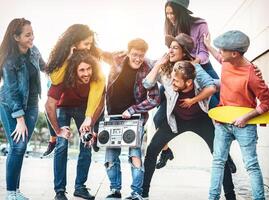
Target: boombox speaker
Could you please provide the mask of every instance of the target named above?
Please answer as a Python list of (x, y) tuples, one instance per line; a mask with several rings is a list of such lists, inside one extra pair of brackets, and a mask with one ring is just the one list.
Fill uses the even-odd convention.
[(100, 147), (113, 147), (117, 148), (126, 146), (129, 147), (139, 147), (141, 146), (141, 142), (143, 131), (143, 121), (140, 114), (139, 115), (135, 114), (137, 115), (133, 115), (130, 119), (124, 119), (119, 115), (110, 115), (106, 117), (105, 116), (105, 120), (99, 122), (99, 127), (97, 139), (97, 145)]

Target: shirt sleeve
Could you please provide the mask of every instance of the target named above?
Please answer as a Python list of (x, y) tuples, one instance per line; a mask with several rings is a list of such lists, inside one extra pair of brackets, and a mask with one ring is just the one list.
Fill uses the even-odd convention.
[(67, 61), (65, 61), (63, 65), (59, 68), (56, 70), (55, 70), (49, 75), (52, 83), (53, 85), (57, 85), (63, 82), (66, 70), (67, 70)]
[(198, 26), (199, 32), (198, 34), (195, 43), (196, 41), (196, 56), (194, 57), (198, 57), (200, 59), (200, 63), (203, 64), (207, 63), (209, 60), (209, 53), (204, 43), (204, 33), (206, 36), (209, 32), (207, 23), (203, 23)]
[(58, 84), (60, 85), (51, 85), (48, 91), (48, 96), (54, 98), (52, 99), (60, 100), (61, 96), (63, 92), (63, 84)]
[(264, 80), (257, 76), (253, 67), (251, 67), (250, 70), (249, 83), (249, 87), (251, 90), (255, 95), (260, 102), (261, 103), (257, 105), (256, 110), (257, 110), (259, 114), (269, 111), (269, 90), (267, 85)]
[(132, 106), (128, 108), (128, 112), (132, 115), (136, 113), (143, 113), (147, 112), (151, 109), (159, 105), (160, 101), (160, 94), (159, 89), (157, 84), (155, 84), (155, 86), (147, 91), (147, 98), (143, 101), (138, 104)]
[(215, 82), (213, 78), (202, 68), (200, 64), (195, 64), (196, 77), (195, 79), (200, 87), (203, 88), (211, 86), (216, 86), (217, 82)]
[(25, 113), (23, 109), (22, 101), (19, 94), (20, 93), (19, 90), (18, 81), (17, 72), (15, 64), (7, 63), (7, 62), (3, 64), (3, 79), (6, 83), (8, 85), (7, 90), (3, 95), (6, 95), (8, 102), (9, 100), (9, 105), (8, 105), (12, 112), (11, 114), (13, 118), (16, 118), (24, 115)]
[[(155, 85), (159, 80), (160, 82), (160, 73), (157, 74), (159, 75), (157, 75), (155, 80), (152, 82), (151, 83), (148, 79), (144, 78), (142, 82), (144, 87), (147, 89), (150, 89), (156, 86)], [(145, 59), (147, 60), (145, 60), (151, 70), (152, 70), (154, 66), (157, 62), (159, 60), (152, 60), (148, 58)]]

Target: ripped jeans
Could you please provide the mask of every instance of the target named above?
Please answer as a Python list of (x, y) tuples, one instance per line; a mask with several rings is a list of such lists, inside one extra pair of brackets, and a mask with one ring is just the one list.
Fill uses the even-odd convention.
[[(119, 156), (121, 153), (121, 148), (107, 148), (106, 150), (105, 161), (105, 165), (108, 177), (109, 177), (110, 183), (110, 189), (113, 190), (111, 189), (121, 190), (122, 186), (122, 181), (121, 168)], [(142, 158), (141, 147), (136, 147), (138, 148), (129, 148), (129, 161), (131, 165), (132, 178), (132, 182), (131, 186), (132, 192), (131, 194), (133, 195), (136, 193), (140, 195), (141, 195), (142, 191), (142, 187), (144, 174), (144, 168), (143, 166), (141, 156)], [(132, 163), (132, 157), (136, 157), (140, 159), (141, 161), (141, 165), (139, 168), (135, 167)]]

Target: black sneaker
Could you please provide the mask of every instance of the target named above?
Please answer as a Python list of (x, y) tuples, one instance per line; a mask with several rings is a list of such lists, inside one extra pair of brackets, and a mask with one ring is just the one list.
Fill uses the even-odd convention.
[(112, 189), (110, 194), (106, 197), (106, 200), (113, 199), (121, 199), (122, 196), (120, 191), (115, 189)]
[(55, 198), (54, 196), (54, 200), (68, 200), (66, 196), (65, 195), (66, 192), (64, 191), (59, 191), (58, 193), (57, 191)]
[(159, 160), (156, 165), (156, 169), (158, 169), (163, 168), (166, 164), (168, 160), (169, 158), (169, 160), (173, 160), (174, 158), (173, 152), (172, 152), (170, 148), (166, 149), (168, 150), (163, 150), (161, 153), (161, 155), (159, 159)]
[(80, 197), (84, 199), (90, 200), (94, 200), (95, 198), (96, 197), (91, 195), (86, 187), (81, 187), (83, 188), (75, 189), (75, 190), (73, 195), (77, 197)]
[(56, 145), (56, 141), (54, 142), (49, 142), (47, 149), (43, 154), (43, 156), (48, 156), (54, 149)]

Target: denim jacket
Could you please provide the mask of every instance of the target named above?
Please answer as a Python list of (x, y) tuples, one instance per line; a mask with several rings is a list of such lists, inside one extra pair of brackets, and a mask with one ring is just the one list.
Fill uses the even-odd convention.
[[(0, 102), (8, 106), (11, 111), (11, 114), (13, 118), (19, 117), (25, 114), (25, 110), (27, 109), (27, 105), (29, 93), (29, 75), (27, 67), (25, 62), (25, 58), (22, 58), (22, 56), (14, 57), (16, 56), (11, 56), (6, 59), (3, 65), (3, 84), (0, 90)], [(45, 62), (44, 62), (38, 49), (34, 46), (33, 48), (29, 49), (30, 51), (29, 60), (37, 70), (38, 74), (37, 82), (39, 90), (38, 92), (40, 97), (41, 93), (40, 72), (41, 69), (43, 71), (45, 67)]]
[[(165, 90), (165, 94), (167, 101), (167, 111), (166, 109), (167, 115), (167, 120), (169, 125), (170, 125), (172, 132), (177, 133), (178, 131), (175, 116), (173, 113), (174, 108), (176, 104), (178, 97), (178, 92), (173, 91), (172, 83), (172, 79), (169, 77), (163, 75), (159, 75), (154, 82), (150, 82), (146, 79), (143, 80), (143, 84), (145, 88), (149, 88), (151, 87), (158, 81), (164, 86)], [(195, 96), (199, 94), (203, 88), (210, 86), (217, 86), (217, 82), (214, 81), (199, 64), (195, 64), (196, 73), (196, 77), (194, 81)], [(208, 98), (201, 101), (199, 101), (199, 105), (202, 110), (207, 113), (208, 111), (210, 98)]]

